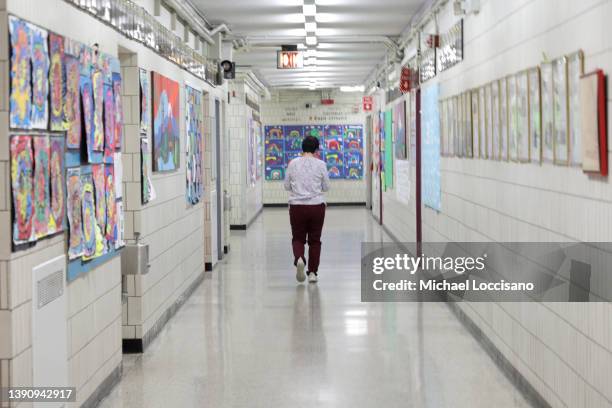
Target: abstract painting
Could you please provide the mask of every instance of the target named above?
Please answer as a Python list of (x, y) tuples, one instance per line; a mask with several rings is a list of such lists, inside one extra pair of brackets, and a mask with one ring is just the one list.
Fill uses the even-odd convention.
[(50, 208), (49, 165), (50, 148), (49, 141), (49, 136), (33, 136), (34, 158), (34, 234), (36, 239), (44, 237), (55, 232), (55, 225), (51, 223)]
[(95, 195), (95, 211), (96, 221), (101, 231), (105, 231), (107, 222), (106, 201), (106, 191), (105, 168), (105, 164), (96, 164), (91, 166)]
[(80, 92), (80, 78), (79, 63), (77, 59), (66, 54), (65, 57), (65, 77), (66, 81), (64, 107), (64, 118), (67, 130), (66, 137), (66, 145), (68, 149), (80, 149), (82, 128), (81, 115)]
[(142, 196), (142, 204), (145, 204), (151, 201), (155, 198), (154, 193), (152, 182), (150, 176), (150, 163), (150, 155), (149, 144), (148, 139), (145, 137), (140, 139), (141, 155), (141, 174)]
[(94, 104), (92, 82), (90, 78), (85, 76), (81, 76), (80, 81), (80, 89), (83, 112), (82, 118), (83, 117), (85, 132), (85, 136), (87, 143), (88, 158), (91, 163), (94, 155), (95, 140), (94, 142)]
[(117, 212), (115, 190), (115, 183), (116, 183), (113, 166), (106, 165), (104, 170), (105, 182), (106, 219), (106, 226), (105, 237), (109, 244), (109, 247), (112, 247), (116, 241), (117, 237)]
[(67, 211), (69, 226), (69, 238), (68, 253), (69, 259), (74, 259), (80, 257), (83, 253), (83, 230), (82, 226), (81, 195), (81, 178), (80, 167), (67, 169), (66, 183), (67, 193)]
[(395, 146), (395, 157), (401, 160), (406, 159), (407, 155), (406, 146), (406, 140), (405, 111), (405, 103), (403, 99), (393, 107), (393, 119)]
[(50, 136), (50, 156), (49, 160), (50, 174), (50, 203), (51, 217), (56, 231), (60, 231), (64, 229), (65, 211), (65, 195), (64, 164), (65, 141), (63, 136)]
[(122, 145), (123, 135), (123, 119), (122, 96), (122, 82), (121, 75), (115, 71), (112, 75), (112, 81), (114, 98), (115, 120), (114, 119), (115, 127), (115, 148), (120, 149)]
[(34, 210), (33, 181), (34, 163), (31, 136), (13, 136), (10, 140), (11, 174), (11, 182), (13, 202), (14, 221), (13, 224), (13, 244), (19, 244), (31, 241), (33, 236), (32, 231), (32, 225)]
[(140, 88), (140, 129), (142, 133), (146, 133), (148, 129), (150, 121), (150, 91), (148, 71), (141, 69), (139, 70)]
[(95, 204), (93, 179), (91, 174), (83, 174), (81, 177), (81, 192), (82, 214), (83, 247), (82, 255), (84, 260), (91, 259), (96, 254), (96, 231), (97, 227), (95, 211)]
[(153, 81), (153, 164), (153, 171), (173, 171), (179, 168), (180, 159), (179, 98), (179, 83), (163, 76), (156, 72), (152, 73)]
[(31, 61), (30, 42), (31, 32), (27, 23), (13, 16), (9, 16), (9, 24), (11, 51), (10, 96), (10, 128), (16, 128), (27, 129), (31, 128), (31, 70), (30, 59)]
[(186, 129), (187, 133), (186, 154), (186, 199), (188, 204), (194, 205), (201, 201), (203, 191), (202, 168), (202, 93), (188, 86), (185, 87), (186, 101)]
[(64, 98), (65, 90), (64, 67), (64, 37), (53, 33), (49, 33), (49, 50), (50, 60), (49, 77), (50, 99), (50, 131), (66, 131), (64, 119)]
[(105, 162), (108, 163), (112, 162), (113, 156), (115, 152), (115, 119), (113, 87), (109, 84), (105, 84), (104, 87), (104, 150)]
[(91, 150), (98, 152), (102, 152), (104, 149), (104, 141), (105, 143), (104, 131), (105, 131), (103, 122), (104, 114), (104, 76), (102, 71), (97, 70), (92, 73), (92, 85), (94, 106), (93, 121), (93, 137)]
[(31, 129), (47, 129), (49, 116), (49, 83), (48, 79), (49, 65), (49, 56), (47, 39), (48, 35), (47, 31), (34, 25), (30, 24), (30, 29), (32, 77)]

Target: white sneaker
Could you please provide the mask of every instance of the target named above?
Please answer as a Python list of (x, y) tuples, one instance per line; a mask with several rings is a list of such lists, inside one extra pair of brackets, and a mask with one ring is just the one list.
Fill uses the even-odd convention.
[(310, 272), (308, 275), (308, 279), (309, 283), (317, 283), (318, 279), (318, 275), (313, 272)]
[(306, 275), (304, 271), (305, 267), (305, 262), (301, 259), (299, 259), (296, 265), (296, 280), (299, 282), (304, 282), (306, 278)]

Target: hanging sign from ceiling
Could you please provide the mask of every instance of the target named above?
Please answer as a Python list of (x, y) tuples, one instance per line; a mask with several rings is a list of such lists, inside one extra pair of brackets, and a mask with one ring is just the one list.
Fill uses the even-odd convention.
[(363, 111), (367, 112), (372, 111), (373, 107), (373, 97), (371, 96), (364, 96), (362, 97), (363, 107)]
[(277, 69), (299, 69), (303, 68), (304, 63), (303, 52), (299, 51), (277, 51)]
[(446, 33), (441, 35), (440, 44), (437, 54), (437, 69), (439, 73), (450, 68), (463, 60), (463, 18)]

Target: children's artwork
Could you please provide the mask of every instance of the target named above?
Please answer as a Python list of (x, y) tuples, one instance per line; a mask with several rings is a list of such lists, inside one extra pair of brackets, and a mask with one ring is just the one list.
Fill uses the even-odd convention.
[(488, 135), (487, 123), (486, 110), (486, 106), (485, 87), (478, 88), (478, 94), (479, 120), (478, 124), (479, 128), (480, 142), (479, 147), (480, 151), (479, 153), (480, 157), (484, 159), (489, 158), (487, 157)]
[(31, 129), (31, 95), (32, 91), (31, 80), (31, 48), (30, 44), (31, 33), (29, 24), (13, 16), (9, 16), (9, 25), (11, 52), (10, 95), (10, 128)]
[(80, 76), (80, 89), (82, 102), (84, 127), (85, 129), (85, 136), (87, 143), (88, 160), (92, 163), (95, 149), (95, 142), (94, 108), (94, 103), (92, 83), (90, 77)]
[(67, 193), (67, 211), (69, 226), (69, 236), (68, 255), (71, 260), (82, 256), (83, 252), (83, 235), (81, 201), (81, 178), (80, 167), (67, 169), (66, 183)]
[(330, 179), (337, 179), (344, 178), (344, 170), (343, 155), (341, 151), (326, 151), (324, 155), (328, 170)]
[(255, 130), (256, 155), (256, 176), (257, 180), (261, 179), (263, 172), (264, 154), (262, 132), (262, 127), (260, 122), (257, 122), (256, 121), (254, 130)]
[(582, 142), (581, 127), (580, 102), (580, 79), (584, 72), (584, 56), (581, 50), (568, 57), (568, 79), (569, 119), (569, 125), (570, 163), (575, 166), (580, 166), (582, 163)]
[(146, 133), (148, 129), (150, 121), (150, 109), (149, 105), (150, 91), (148, 71), (141, 69), (139, 70), (140, 88), (140, 128), (141, 132)]
[(266, 168), (266, 172), (270, 175), (265, 176), (267, 180), (283, 180), (284, 178), (284, 169), (282, 168), (271, 168), (268, 172), (268, 168)]
[(324, 150), (327, 152), (342, 152), (343, 144), (343, 137), (344, 131), (343, 126), (335, 125), (326, 125), (325, 128), (325, 141)]
[(471, 115), (471, 103), (470, 98), (471, 94), (469, 91), (463, 93), (463, 107), (464, 111), (463, 116), (467, 148), (467, 153), (469, 158), (473, 158), (473, 143)]
[(122, 191), (123, 169), (122, 153), (120, 152), (115, 152), (113, 156), (114, 175), (115, 185), (115, 199), (122, 199), (123, 196)]
[[(392, 111), (387, 109), (384, 114), (384, 149), (385, 153), (384, 156), (384, 186), (385, 190), (388, 188), (393, 188), (394, 173), (393, 156), (393, 134)], [(437, 106), (437, 100), (436, 103)]]
[(141, 153), (141, 171), (142, 199), (142, 203), (145, 204), (151, 201), (155, 198), (155, 194), (152, 183), (150, 175), (150, 155), (149, 144), (148, 139), (145, 137), (140, 139)]
[(105, 162), (108, 163), (112, 162), (113, 156), (115, 152), (115, 122), (114, 99), (113, 89), (111, 85), (104, 84), (104, 150)]
[(500, 98), (500, 160), (504, 161), (508, 161), (508, 140), (509, 136), (508, 101), (508, 85), (507, 78), (502, 78), (504, 79), (499, 80)]
[(96, 254), (96, 232), (97, 222), (96, 224), (94, 189), (93, 179), (91, 174), (81, 175), (81, 186), (82, 220), (83, 242), (83, 249), (82, 254), (84, 260), (91, 259)]
[(361, 179), (363, 176), (363, 143), (362, 126), (346, 126), (344, 129), (343, 149), (344, 153), (344, 163), (345, 167), (344, 174), (345, 178), (350, 179)]
[(515, 75), (508, 77), (508, 97), (509, 119), (509, 133), (508, 148), (509, 160), (514, 161), (518, 161), (518, 148), (517, 144), (518, 140), (518, 128), (519, 110), (517, 94), (517, 79)]
[(541, 113), (540, 72), (539, 68), (533, 68), (528, 72), (529, 92), (529, 125), (531, 146), (530, 151), (531, 162), (537, 163), (541, 163), (541, 134), (542, 130)]
[(553, 68), (551, 63), (543, 63), (541, 66), (541, 92), (542, 114), (542, 162), (552, 163), (554, 160), (554, 110), (553, 101), (554, 97), (553, 80)]
[(49, 33), (49, 51), (50, 59), (49, 77), (50, 99), (50, 131), (62, 131), (66, 130), (64, 119), (64, 98), (65, 92), (64, 65), (64, 37), (53, 33)]
[(49, 117), (49, 83), (48, 79), (49, 67), (49, 56), (47, 39), (48, 35), (47, 31), (34, 25), (29, 24), (31, 36), (30, 35), (32, 74), (32, 92), (31, 115), (31, 128), (36, 129), (47, 129)]
[(393, 120), (395, 144), (395, 158), (404, 160), (407, 156), (406, 145), (405, 106), (405, 103), (403, 99), (393, 107)]
[(44, 237), (55, 232), (55, 225), (50, 215), (50, 208), (49, 165), (50, 148), (49, 143), (49, 136), (33, 136), (34, 158), (34, 234), (36, 239)]
[(77, 59), (66, 54), (64, 62), (65, 68), (65, 77), (66, 81), (64, 106), (63, 104), (65, 125), (67, 129), (66, 138), (66, 147), (69, 149), (80, 149), (82, 127), (81, 122), (80, 83), (80, 78), (79, 63)]
[(494, 159), (493, 150), (493, 137), (492, 132), (493, 128), (492, 113), (492, 105), (491, 100), (492, 88), (490, 83), (484, 87), (484, 94), (485, 112), (487, 135), (487, 143), (486, 150), (488, 159), (492, 160)]
[(188, 204), (194, 205), (201, 201), (203, 191), (202, 166), (202, 93), (188, 86), (185, 86), (186, 102), (186, 131), (187, 135), (186, 152), (186, 198)]
[(284, 167), (285, 163), (284, 150), (285, 141), (284, 140), (283, 128), (280, 126), (265, 126), (265, 138), (264, 142), (265, 146), (265, 180), (280, 180), (284, 179)]
[(302, 152), (302, 142), (304, 138), (304, 130), (303, 126), (285, 126), (283, 131), (285, 138), (285, 152)]
[(569, 145), (568, 141), (569, 135), (568, 108), (568, 95), (567, 58), (563, 57), (553, 61), (553, 107), (554, 129), (554, 160), (555, 164), (568, 165)]
[(179, 83), (163, 76), (156, 72), (153, 73), (153, 171), (173, 171), (179, 168), (180, 155), (180, 142), (179, 137), (180, 133), (179, 124)]
[(111, 248), (113, 247), (117, 237), (117, 214), (116, 205), (115, 186), (114, 169), (112, 165), (108, 165), (104, 167), (105, 187), (106, 217), (106, 224), (105, 237)]
[(500, 160), (500, 115), (499, 92), (499, 82), (496, 81), (491, 84), (491, 121), (492, 151), (492, 155), (491, 159), (496, 160)]
[(480, 111), (479, 107), (478, 90), (471, 91), (471, 109), (473, 129), (473, 148), (474, 158), (480, 158), (481, 149), (480, 146), (481, 142), (480, 127)]
[(104, 76), (101, 70), (95, 70), (92, 74), (92, 85), (94, 106), (93, 113), (93, 137), (91, 150), (98, 152), (104, 151), (105, 133), (103, 120), (104, 116), (104, 99), (105, 94), (104, 89)]
[(529, 151), (530, 146), (529, 133), (529, 101), (528, 97), (529, 93), (528, 80), (528, 73), (525, 71), (516, 75), (517, 109), (517, 148), (518, 160), (522, 162), (527, 162), (530, 160)]
[(247, 140), (247, 173), (247, 186), (254, 186), (257, 180), (256, 171), (257, 173), (256, 154), (257, 150), (255, 128), (257, 127), (257, 123), (251, 118), (248, 119)]
[(14, 221), (13, 222), (13, 244), (21, 244), (33, 240), (33, 236), (32, 227), (34, 215), (34, 197), (33, 188), (34, 162), (32, 146), (32, 136), (19, 135), (11, 137), (10, 142), (11, 172), (11, 183), (13, 202)]
[[(122, 79), (120, 74), (116, 72), (112, 72), (112, 82), (114, 98), (114, 104), (115, 118), (114, 122), (115, 126), (115, 148), (120, 149), (122, 145), (123, 137), (123, 119), (122, 96)], [(177, 98), (177, 104), (178, 102), (178, 96)], [(178, 106), (176, 109), (178, 110)]]
[(421, 112), (423, 128), (422, 138), (422, 190), (423, 204), (438, 211), (441, 211), (441, 183), (440, 160), (440, 144), (439, 128), (440, 124), (438, 107), (439, 91), (439, 84), (428, 86), (423, 92), (423, 103)]
[(105, 164), (96, 164), (91, 167), (94, 186), (95, 198), (95, 212), (97, 225), (99, 226), (101, 231), (105, 231), (107, 222), (106, 199), (106, 191), (105, 168)]
[(51, 216), (53, 223), (56, 227), (56, 231), (60, 231), (64, 229), (65, 211), (65, 191), (64, 168), (65, 141), (63, 136), (50, 136), (50, 156), (49, 160), (50, 186), (50, 204)]
[(117, 238), (115, 242), (115, 249), (119, 249), (125, 246), (124, 235), (124, 219), (123, 202), (121, 201), (116, 202), (117, 208), (117, 227), (116, 225), (117, 233)]

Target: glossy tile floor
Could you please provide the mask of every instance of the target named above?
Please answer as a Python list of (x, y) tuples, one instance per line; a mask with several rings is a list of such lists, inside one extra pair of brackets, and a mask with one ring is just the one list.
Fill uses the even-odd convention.
[(482, 408), (525, 407), (530, 406), (451, 313), (444, 304), (390, 303), (360, 303), (360, 242), (389, 240), (364, 208), (330, 208), (327, 214), (323, 237), (322, 265), (319, 284), (296, 284), (291, 262), (287, 209), (266, 209), (247, 232), (233, 232), (230, 253), (206, 279), (143, 355), (125, 355), (123, 380), (102, 403), (102, 407), (208, 407), (217, 408), (336, 407), (367, 408), (422, 407)]

